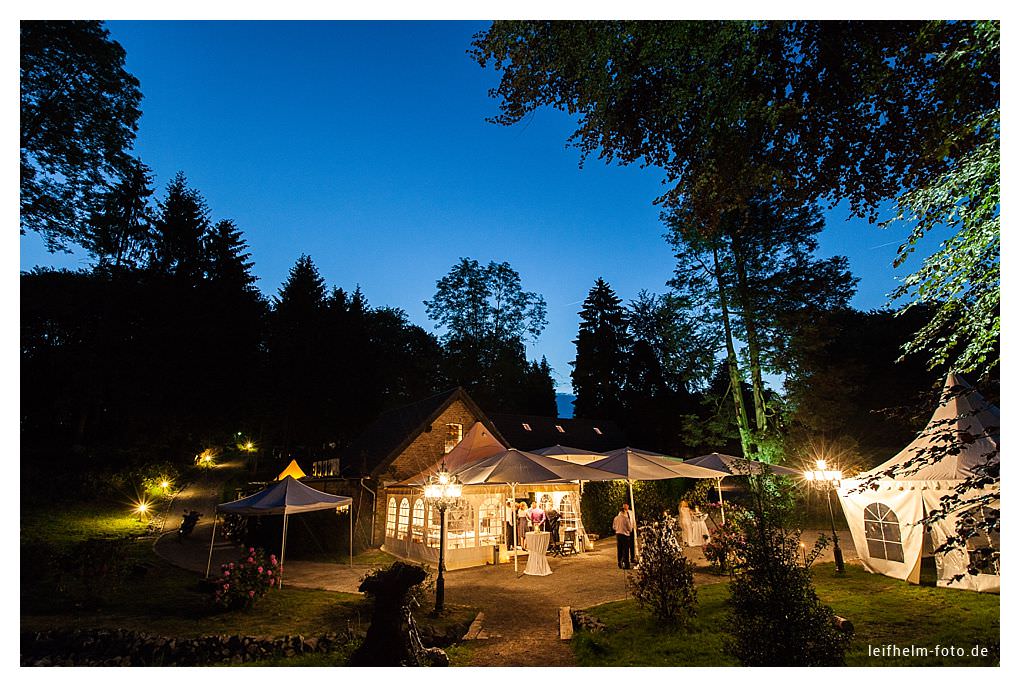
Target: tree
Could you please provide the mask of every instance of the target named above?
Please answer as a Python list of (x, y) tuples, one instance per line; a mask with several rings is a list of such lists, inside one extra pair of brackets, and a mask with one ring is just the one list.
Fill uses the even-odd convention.
[(621, 406), (620, 399), (625, 379), (627, 343), (626, 321), (621, 302), (609, 285), (600, 276), (590, 291), (579, 313), (580, 321), (577, 339), (573, 342), (577, 350), (575, 359), (572, 363), (571, 381), (576, 398), (574, 402), (574, 412), (576, 416), (594, 419), (619, 419)]
[[(816, 259), (813, 255), (818, 246), (816, 236), (824, 226), (815, 207), (793, 208), (774, 199), (754, 201), (743, 210), (730, 211), (717, 224), (717, 233), (707, 235), (690, 215), (678, 211), (668, 217), (671, 230), (669, 237), (679, 260), (672, 285), (678, 297), (698, 315), (697, 323), (710, 331), (722, 330), (736, 419), (745, 455), (753, 454), (775, 429), (775, 410), (768, 407), (763, 374), (789, 371), (788, 351), (790, 338), (820, 313), (846, 306), (854, 292), (856, 280), (850, 276), (845, 258)], [(743, 379), (750, 379), (752, 416), (740, 388)]]
[(205, 277), (214, 284), (241, 292), (254, 290), (256, 279), (251, 273), (253, 266), (247, 243), (240, 230), (232, 220), (226, 219), (216, 223), (205, 237), (204, 246)]
[(159, 273), (176, 276), (181, 282), (196, 283), (205, 273), (205, 246), (210, 228), (209, 210), (200, 192), (190, 187), (184, 174), (179, 172), (168, 185), (165, 199), (159, 202), (158, 213), (153, 226), (153, 246), (149, 264)]
[(641, 606), (649, 608), (658, 622), (668, 625), (685, 624), (697, 614), (697, 593), (694, 581), (694, 564), (685, 557), (679, 538), (679, 528), (677, 519), (667, 513), (644, 528), (642, 533), (641, 564), (634, 573), (627, 576), (628, 591), (633, 595)]
[(22, 21), (20, 35), (21, 133), (20, 137), (21, 195), (21, 233), (29, 230), (41, 233), (50, 251), (65, 250), (69, 243), (95, 243), (87, 224), (90, 213), (102, 204), (102, 194), (131, 179), (138, 166), (129, 155), (137, 128), (141, 97), (138, 81), (124, 69), (125, 52), (98, 21)]
[[(585, 158), (594, 153), (605, 160), (661, 167), (671, 188), (659, 201), (669, 208), (682, 208), (700, 221), (703, 234), (712, 235), (726, 212), (745, 209), (754, 198), (773, 194), (796, 208), (821, 200), (849, 199), (854, 214), (876, 220), (883, 200), (900, 197), (900, 217), (917, 223), (905, 250), (941, 221), (962, 230), (906, 287), (916, 303), (930, 297), (946, 299), (936, 326), (919, 331), (912, 345), (934, 350), (936, 361), (957, 342), (965, 345), (954, 367), (986, 371), (998, 360), (998, 254), (999, 22), (815, 22), (793, 21), (731, 22), (498, 22), (474, 39), (472, 55), (482, 67), (491, 63), (503, 73), (492, 95), (500, 100), (496, 123), (512, 125), (546, 104), (578, 116), (578, 126), (570, 139)], [(969, 297), (977, 307), (962, 315)], [(978, 286), (964, 288), (964, 277)]]
[[(479, 403), (488, 409), (527, 413), (547, 412), (551, 407), (544, 392), (537, 395), (522, 390), (534, 387), (534, 380), (528, 381), (529, 374), (541, 373), (543, 368), (530, 368), (525, 353), (525, 339), (537, 339), (547, 322), (545, 301), (539, 294), (523, 291), (519, 274), (507, 263), (491, 262), (484, 267), (475, 260), (463, 258), (438, 282), (434, 298), (424, 302), (429, 318), (436, 322), (436, 329), (445, 328), (443, 335), (445, 377), (453, 384), (467, 387)], [(531, 406), (531, 402), (540, 402), (541, 409)]]
[(98, 204), (88, 221), (88, 231), (81, 236), (81, 243), (101, 267), (117, 269), (138, 266), (150, 249), (152, 217), (149, 199), (153, 193), (151, 186), (152, 177), (147, 167), (136, 159), (125, 177), (113, 187), (101, 193)]

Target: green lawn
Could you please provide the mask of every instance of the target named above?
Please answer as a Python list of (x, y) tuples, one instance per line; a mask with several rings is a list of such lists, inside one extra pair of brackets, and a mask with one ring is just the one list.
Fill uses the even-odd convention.
[[(882, 576), (869, 574), (858, 566), (848, 566), (846, 576), (836, 576), (832, 564), (815, 565), (815, 584), (820, 598), (838, 614), (851, 620), (857, 630), (846, 663), (852, 666), (995, 666), (999, 660), (999, 596), (917, 586)], [(572, 643), (580, 666), (722, 666), (736, 664), (724, 651), (728, 585), (722, 583), (698, 587), (699, 613), (690, 628), (673, 632), (663, 630), (648, 613), (631, 600), (609, 603), (588, 610), (609, 627), (605, 633), (579, 632)], [(926, 658), (869, 656), (869, 645), (877, 648), (888, 645), (926, 647), (931, 654)], [(963, 648), (965, 656), (934, 656), (935, 646)], [(969, 656), (975, 645), (987, 647), (989, 656), (985, 658)]]
[[(179, 569), (154, 555), (151, 538), (139, 537), (128, 546), (130, 561), (140, 564), (145, 573), (127, 577), (119, 585), (106, 589), (101, 599), (85, 600), (60, 592), (50, 568), (39, 563), (40, 552), (60, 552), (88, 536), (141, 535), (145, 527), (116, 503), (103, 506), (84, 504), (47, 512), (23, 513), (21, 534), (23, 558), (21, 586), (21, 630), (41, 630), (55, 628), (119, 628), (168, 636), (185, 637), (239, 634), (260, 637), (275, 637), (300, 634), (310, 636), (357, 627), (366, 630), (372, 606), (361, 595), (291, 588), (270, 591), (252, 610), (226, 612), (211, 605), (209, 593), (200, 588), (200, 575)], [(455, 607), (439, 622), (426, 618), (424, 612), (417, 618), (420, 625), (432, 624), (441, 630), (450, 625), (468, 625), (476, 610)], [(274, 661), (273, 665), (333, 665), (344, 658), (336, 654)], [(360, 563), (387, 565), (393, 558), (372, 550), (355, 559)], [(23, 554), (34, 551), (31, 569)]]

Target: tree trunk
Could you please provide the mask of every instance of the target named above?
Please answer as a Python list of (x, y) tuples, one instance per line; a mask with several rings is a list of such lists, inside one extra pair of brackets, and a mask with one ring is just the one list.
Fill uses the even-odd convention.
[(752, 387), (752, 398), (754, 407), (756, 432), (760, 435), (764, 434), (767, 422), (758, 337), (746, 274), (745, 258), (738, 241), (734, 238), (732, 252), (734, 257), (737, 280), (736, 294), (743, 310), (743, 318), (746, 334), (746, 340)]
[(713, 244), (713, 259), (727, 352), (727, 365), (729, 373), (731, 390), (734, 402), (736, 418), (744, 456), (750, 458), (755, 454), (754, 443), (742, 394), (741, 377), (730, 324), (728, 304), (722, 270), (719, 263), (717, 246)]

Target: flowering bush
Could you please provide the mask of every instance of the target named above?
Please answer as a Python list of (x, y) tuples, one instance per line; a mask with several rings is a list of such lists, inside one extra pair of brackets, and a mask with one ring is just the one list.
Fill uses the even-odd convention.
[(267, 560), (262, 549), (249, 548), (248, 553), (237, 562), (226, 563), (221, 566), (221, 578), (214, 593), (214, 603), (229, 609), (249, 608), (275, 585), (281, 572), (281, 567), (275, 555), (270, 555)]
[(661, 519), (641, 529), (641, 563), (638, 569), (627, 576), (628, 591), (633, 595), (641, 606), (649, 608), (659, 622), (672, 625), (684, 624), (697, 613), (697, 598), (693, 575), (694, 566), (684, 555), (679, 541), (677, 520), (667, 513)]
[(742, 531), (732, 519), (724, 525), (718, 526), (712, 533), (710, 541), (705, 544), (703, 550), (705, 557), (718, 569), (724, 572), (730, 569), (737, 561), (738, 554), (744, 544), (744, 537)]

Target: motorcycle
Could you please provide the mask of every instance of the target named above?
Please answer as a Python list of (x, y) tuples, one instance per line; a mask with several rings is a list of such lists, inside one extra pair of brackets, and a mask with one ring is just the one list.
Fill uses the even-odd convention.
[(193, 510), (185, 510), (183, 516), (183, 518), (178, 530), (178, 537), (179, 541), (190, 535), (201, 516), (200, 512)]

